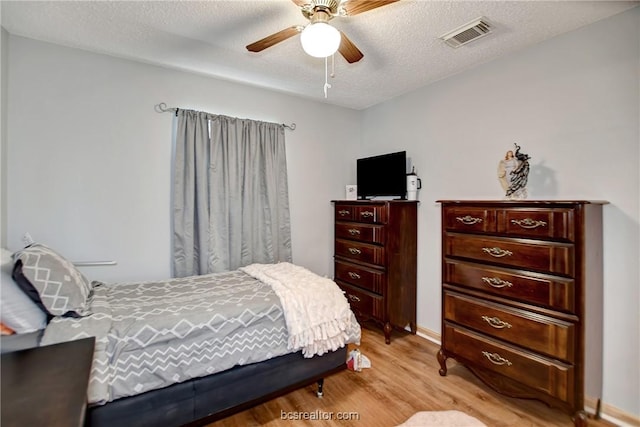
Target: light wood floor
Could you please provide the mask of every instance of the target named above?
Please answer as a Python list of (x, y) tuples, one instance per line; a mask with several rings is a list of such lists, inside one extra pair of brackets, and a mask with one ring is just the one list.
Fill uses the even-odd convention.
[[(439, 366), (436, 360), (438, 346), (420, 337), (393, 331), (391, 345), (385, 345), (382, 332), (364, 323), (360, 351), (372, 361), (372, 368), (360, 372), (344, 371), (325, 379), (324, 396), (321, 400), (315, 396), (315, 385), (304, 388), (212, 424), (207, 427), (282, 426), (328, 426), (391, 427), (401, 423), (418, 411), (460, 410), (480, 420), (490, 427), (523, 426), (543, 427), (554, 426), (571, 427), (573, 423), (568, 415), (537, 401), (510, 398), (499, 394), (487, 387), (465, 368), (449, 358), (447, 377), (441, 377), (438, 373)], [(282, 413), (304, 412), (325, 418), (332, 415), (334, 420), (282, 420)], [(589, 425), (595, 427), (612, 426), (607, 421), (590, 421)], [(351, 420), (336, 420), (338, 416), (346, 413), (354, 413)]]

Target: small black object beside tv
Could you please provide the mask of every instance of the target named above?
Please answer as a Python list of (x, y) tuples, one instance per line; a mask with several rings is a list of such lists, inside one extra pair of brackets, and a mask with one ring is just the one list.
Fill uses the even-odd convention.
[(376, 156), (357, 159), (357, 189), (358, 199), (370, 199), (375, 198), (402, 199), (406, 199), (406, 151), (402, 151)]

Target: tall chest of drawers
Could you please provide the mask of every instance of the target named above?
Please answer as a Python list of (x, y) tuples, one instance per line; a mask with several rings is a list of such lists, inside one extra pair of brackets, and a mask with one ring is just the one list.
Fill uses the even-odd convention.
[(416, 334), (417, 205), (418, 201), (333, 201), (335, 212), (335, 281), (344, 290), (352, 309), (361, 320), (371, 319), (383, 326), (386, 344), (390, 344), (390, 335), (393, 328), (404, 328), (408, 325), (412, 333)]
[(441, 376), (447, 373), (446, 361), (450, 356), (466, 366), (491, 387), (509, 396), (539, 399), (572, 414), (576, 425), (586, 425), (585, 396), (598, 408), (602, 387), (602, 209), (604, 202), (572, 201), (463, 201), (441, 200), (442, 211), (442, 345), (438, 355)]

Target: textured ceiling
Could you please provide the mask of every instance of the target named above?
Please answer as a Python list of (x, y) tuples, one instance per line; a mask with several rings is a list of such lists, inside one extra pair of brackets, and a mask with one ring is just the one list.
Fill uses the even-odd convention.
[[(12, 34), (255, 85), (355, 109), (363, 109), (472, 67), (637, 6), (637, 1), (402, 1), (350, 17), (337, 17), (330, 22), (346, 34), (365, 55), (359, 63), (349, 64), (337, 54), (335, 58), (335, 77), (329, 79), (332, 86), (325, 100), (323, 90), (325, 74), (324, 61), (304, 54), (297, 35), (259, 53), (251, 53), (244, 49), (246, 45), (292, 25), (303, 25), (307, 22), (296, 5), (290, 0), (236, 1), (3, 1), (1, 2), (2, 26)], [(494, 27), (493, 33), (457, 49), (450, 48), (440, 40), (440, 36), (480, 16), (485, 16)]]

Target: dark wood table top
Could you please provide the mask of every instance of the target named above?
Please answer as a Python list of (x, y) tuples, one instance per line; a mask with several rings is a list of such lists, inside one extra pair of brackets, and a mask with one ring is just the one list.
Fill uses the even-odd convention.
[(95, 339), (91, 337), (73, 341), (6, 353), (1, 355), (1, 401), (0, 424), (4, 427), (44, 426), (53, 427), (83, 426), (86, 408), (87, 390), (92, 363)]

